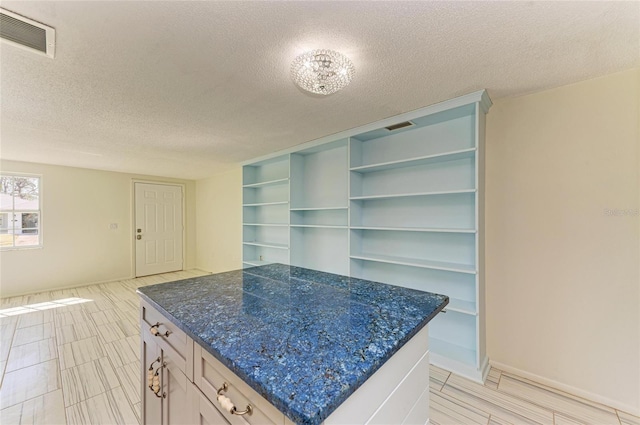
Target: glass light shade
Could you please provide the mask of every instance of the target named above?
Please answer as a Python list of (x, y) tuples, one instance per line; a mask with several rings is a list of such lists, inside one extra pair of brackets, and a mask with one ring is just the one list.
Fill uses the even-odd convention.
[(347, 57), (336, 51), (320, 49), (307, 52), (295, 58), (291, 67), (291, 74), (294, 81), (299, 87), (312, 93), (326, 95), (334, 93), (348, 85), (351, 81), (355, 73), (355, 69), (352, 62)]

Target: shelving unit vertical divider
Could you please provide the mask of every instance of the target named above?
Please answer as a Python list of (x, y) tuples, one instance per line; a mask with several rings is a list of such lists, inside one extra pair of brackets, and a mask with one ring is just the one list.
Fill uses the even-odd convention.
[[(486, 114), (490, 106), (487, 95), (482, 97), (480, 102), (476, 102), (476, 144), (477, 148), (476, 161), (476, 214), (476, 227), (477, 231), (476, 242), (476, 262), (478, 270), (476, 277), (476, 294), (478, 315), (483, 318), (485, 317), (485, 227), (484, 219), (485, 209), (485, 136)], [(486, 325), (485, 320), (477, 320), (477, 336), (478, 354), (477, 363), (482, 374), (480, 378), (484, 382), (489, 371), (488, 362), (488, 358), (486, 355)]]
[[(346, 159), (347, 179), (346, 183), (347, 193), (347, 198), (346, 200), (348, 209), (347, 212), (347, 248), (349, 253), (351, 250), (351, 240), (352, 236), (351, 225), (351, 216), (353, 212), (351, 204), (351, 174), (352, 174), (350, 170), (352, 162), (351, 155), (352, 157), (352, 145), (353, 141), (351, 137), (347, 137), (347, 152)], [(354, 276), (353, 263), (350, 258), (351, 257), (347, 258), (348, 264), (348, 270), (349, 276)]]

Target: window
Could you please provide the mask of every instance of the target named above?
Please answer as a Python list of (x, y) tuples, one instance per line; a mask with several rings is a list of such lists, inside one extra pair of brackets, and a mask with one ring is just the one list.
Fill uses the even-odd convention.
[(23, 175), (4, 175), (0, 176), (0, 248), (5, 249), (40, 246), (41, 238), (40, 177)]

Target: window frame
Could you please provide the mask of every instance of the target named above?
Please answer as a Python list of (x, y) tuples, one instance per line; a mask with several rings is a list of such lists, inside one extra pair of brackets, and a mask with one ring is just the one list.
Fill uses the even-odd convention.
[(0, 213), (4, 214), (5, 212), (12, 220), (15, 214), (30, 213), (38, 213), (38, 228), (37, 226), (38, 243), (33, 245), (15, 245), (15, 233), (12, 233), (13, 237), (11, 246), (0, 246), (0, 251), (11, 251), (35, 249), (39, 249), (43, 248), (43, 203), (42, 199), (43, 187), (43, 176), (38, 174), (2, 171), (0, 173), (0, 177), (25, 178), (34, 178), (38, 179), (38, 209), (34, 210), (16, 209), (15, 198), (12, 199), (12, 208), (8, 209), (0, 208)]

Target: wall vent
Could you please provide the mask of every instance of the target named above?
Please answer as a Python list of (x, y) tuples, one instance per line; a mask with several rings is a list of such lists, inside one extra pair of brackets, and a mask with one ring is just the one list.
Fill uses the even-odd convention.
[(55, 30), (52, 28), (4, 9), (0, 9), (0, 37), (4, 42), (53, 58), (55, 54)]
[(415, 125), (413, 122), (409, 121), (404, 121), (406, 122), (403, 122), (386, 127), (385, 128), (390, 131), (398, 130), (404, 128)]

